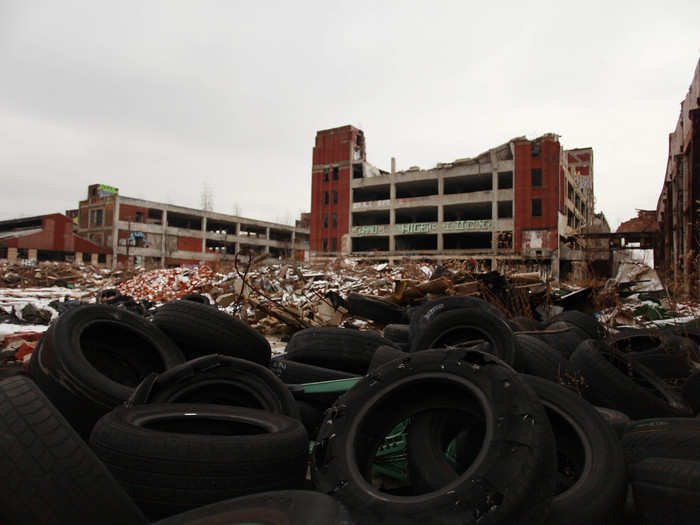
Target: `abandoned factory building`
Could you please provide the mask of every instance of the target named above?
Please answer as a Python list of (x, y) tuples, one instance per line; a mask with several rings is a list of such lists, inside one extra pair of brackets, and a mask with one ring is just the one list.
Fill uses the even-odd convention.
[(237, 253), (256, 254), (268, 254), (272, 257), (286, 256), (301, 259), (308, 255), (309, 245), (309, 231), (306, 225), (299, 223), (294, 226), (269, 222), (127, 197), (119, 194), (117, 188), (101, 184), (94, 184), (88, 187), (87, 199), (80, 201), (78, 210), (69, 210), (67, 214), (76, 218), (78, 234), (109, 250), (115, 263), (132, 263), (168, 266), (224, 259), (233, 259)]
[(366, 139), (363, 131), (350, 125), (317, 132), (313, 150), (310, 240), (313, 255), (344, 253), (371, 258), (429, 257), (435, 259), (467, 256), (493, 267), (499, 261), (560, 261), (560, 239), (567, 238), (590, 222), (593, 216), (593, 148), (564, 150), (556, 134), (547, 134), (533, 140), (518, 136), (473, 158), (463, 158), (425, 170), (414, 167), (396, 172), (393, 158), (391, 172), (378, 169), (366, 161)]
[[(698, 141), (700, 128), (700, 61), (698, 61), (688, 93), (681, 103), (680, 112), (675, 129), (669, 136), (667, 166), (662, 190), (659, 197), (656, 211), (660, 234), (656, 243), (654, 255), (656, 269), (670, 280), (684, 283), (685, 288), (698, 294), (697, 257), (700, 252), (700, 145)], [(690, 277), (694, 274), (693, 283), (690, 287)]]

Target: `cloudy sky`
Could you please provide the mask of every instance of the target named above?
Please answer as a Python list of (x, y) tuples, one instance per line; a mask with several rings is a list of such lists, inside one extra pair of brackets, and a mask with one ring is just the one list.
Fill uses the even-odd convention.
[(129, 196), (199, 208), (203, 185), (213, 188), (215, 210), (230, 214), (236, 206), (244, 216), (286, 222), (309, 208), (311, 156), (316, 130), (352, 123), (365, 131), (369, 161), (386, 170), (395, 155), (399, 170), (472, 156), (516, 136), (557, 132), (565, 148), (593, 146), (595, 158), (596, 209), (604, 211), (613, 226), (635, 214), (635, 208), (655, 208), (666, 165), (668, 134), (674, 127), (700, 54), (700, 4), (697, 0), (609, 2), (517, 1), (489, 2), (349, 2), (123, 1), (0, 1), (0, 219), (54, 212), (76, 207), (91, 183), (110, 184)]

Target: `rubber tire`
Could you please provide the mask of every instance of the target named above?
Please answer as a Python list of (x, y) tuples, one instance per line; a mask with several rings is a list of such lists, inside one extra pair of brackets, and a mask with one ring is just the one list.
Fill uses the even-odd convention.
[[(85, 305), (70, 310), (58, 318), (45, 333), (31, 357), (29, 368), (30, 374), (45, 394), (82, 437), (87, 439), (94, 424), (101, 416), (128, 399), (134, 388), (151, 372), (161, 372), (184, 362), (184, 356), (171, 340), (156, 327), (136, 314), (108, 305)], [(114, 331), (111, 335), (93, 334), (94, 330), (103, 326)], [(140, 359), (147, 349), (151, 351), (148, 360)], [(114, 337), (121, 334), (127, 339), (121, 342)], [(90, 359), (85, 355), (86, 350), (90, 355)]]
[(543, 329), (543, 325), (539, 322), (534, 319), (522, 316), (517, 316), (510, 319), (510, 321), (518, 328), (513, 331), (535, 331)]
[(560, 378), (564, 377), (567, 371), (568, 364), (558, 351), (552, 349), (549, 345), (538, 338), (530, 335), (517, 333), (514, 335), (516, 351), (513, 364), (513, 368), (519, 372), (534, 375), (555, 382), (559, 382)]
[(180, 298), (180, 300), (196, 302), (202, 304), (207, 305), (211, 305), (211, 302), (208, 297), (201, 294), (190, 294)]
[[(587, 340), (581, 344), (573, 354), (569, 362), (571, 371), (582, 376), (588, 387), (584, 392), (584, 396), (595, 405), (618, 410), (626, 414), (633, 419), (642, 419), (652, 417), (690, 416), (690, 411), (681, 398), (648, 369), (642, 365), (625, 359), (624, 354), (617, 352), (601, 341)], [(632, 378), (618, 370), (603, 354), (625, 363), (628, 370), (632, 371), (650, 387), (642, 386)]]
[(406, 352), (390, 346), (380, 346), (375, 352), (369, 366), (368, 373), (373, 371), (377, 368), (392, 360), (397, 359), (404, 358), (408, 356)]
[(190, 301), (172, 301), (158, 308), (153, 318), (153, 323), (166, 333), (182, 350), (188, 360), (205, 355), (218, 354), (245, 359), (268, 367), (271, 357), (271, 349), (269, 343), (262, 334), (252, 328), (246, 323), (229, 315), (213, 306)]
[[(269, 490), (302, 488), (305, 476), (308, 441), (306, 432), (300, 421), (281, 415), (252, 409), (213, 405), (183, 404), (156, 404), (133, 407), (119, 407), (100, 419), (93, 430), (90, 440), (92, 448), (147, 516), (153, 520), (165, 517), (221, 500)], [(226, 427), (227, 434), (217, 434), (217, 427), (209, 428), (213, 420), (224, 421), (234, 427)], [(261, 433), (248, 435), (238, 432), (239, 427), (252, 428)]]
[(316, 436), (319, 427), (323, 419), (324, 412), (327, 407), (322, 407), (315, 403), (305, 400), (297, 400), (297, 404), (300, 415), (300, 420), (306, 429), (309, 436)]
[(105, 525), (146, 524), (146, 519), (109, 472), (46, 397), (28, 377), (16, 376), (0, 381), (0, 450), (2, 470), (0, 477), (0, 516), (4, 523), (58, 524), (96, 523)]
[(345, 300), (349, 314), (367, 319), (383, 325), (404, 323), (406, 319), (405, 307), (374, 297), (354, 293), (350, 293)]
[(515, 345), (512, 331), (505, 321), (492, 315), (486, 311), (473, 308), (450, 310), (432, 317), (430, 322), (424, 323), (417, 327), (412, 344), (411, 351), (416, 352), (421, 350), (438, 348), (442, 340), (452, 332), (463, 329), (479, 333), (478, 338), (484, 339), (491, 344), (492, 353), (509, 364), (514, 363), (515, 353)]
[(626, 459), (629, 465), (647, 458), (656, 457), (695, 460), (700, 462), (700, 420), (693, 418), (654, 418), (634, 422), (629, 425), (622, 441)]
[(410, 335), (411, 341), (415, 336), (416, 332), (422, 330), (424, 326), (432, 321), (435, 316), (452, 310), (468, 308), (481, 309), (500, 319), (505, 319), (503, 312), (492, 304), (478, 297), (464, 296), (446, 296), (427, 302), (412, 309), (410, 313)]
[(603, 407), (594, 407), (621, 440), (632, 421), (627, 415), (620, 411)]
[(373, 331), (359, 331), (346, 328), (327, 327), (309, 328), (297, 332), (291, 337), (286, 349), (286, 358), (291, 361), (295, 361), (331, 369), (339, 370), (357, 375), (364, 375), (367, 371), (375, 350), (381, 345), (394, 346), (392, 342)]
[(683, 385), (682, 390), (684, 398), (688, 403), (692, 409), (694, 414), (700, 413), (700, 369), (689, 376)]
[(555, 330), (566, 329), (566, 332), (551, 334), (538, 334), (535, 336), (562, 354), (567, 360), (580, 344), (590, 338), (585, 332), (574, 325), (563, 321), (546, 324), (548, 325), (543, 330)]
[(594, 316), (575, 310), (567, 310), (551, 318), (549, 324), (560, 321), (564, 321), (571, 325), (575, 326), (587, 334), (587, 338), (596, 339), (604, 338), (606, 334), (606, 330)]
[[(627, 482), (623, 452), (618, 438), (595, 408), (566, 388), (555, 383), (539, 377), (522, 374), (520, 375), (535, 392), (545, 408), (554, 433), (555, 445), (560, 462), (560, 478), (568, 474), (568, 468), (578, 472), (575, 482), (561, 492), (559, 486), (552, 502), (549, 517), (543, 522), (550, 525), (586, 525), (592, 523), (604, 523), (615, 524), (623, 509), (627, 490)], [(409, 460), (413, 481), (415, 472), (427, 483), (429, 489), (438, 490), (457, 475), (435, 443), (440, 441), (441, 430), (427, 431), (429, 419), (420, 414), (416, 421), (412, 420), (409, 435)], [(412, 446), (411, 440), (416, 438), (423, 440)], [(424, 426), (414, 432), (416, 424)], [(451, 436), (443, 440), (444, 446)], [(585, 514), (579, 511), (585, 508)]]
[(347, 509), (331, 496), (312, 491), (288, 490), (280, 491), (266, 492), (219, 502), (192, 510), (160, 521), (153, 525), (201, 525), (205, 523), (214, 525), (235, 524), (300, 525), (352, 525)]
[[(510, 367), (492, 355), (472, 349), (432, 350), (410, 354), (400, 363), (390, 362), (374, 371), (341, 397), (327, 412), (312, 453), (311, 473), (315, 488), (325, 493), (331, 493), (348, 506), (355, 520), (361, 523), (440, 523), (444, 525), (474, 523), (540, 524), (547, 513), (554, 485), (546, 483), (555, 470), (553, 438), (544, 410), (534, 393)], [(426, 410), (459, 409), (466, 399), (475, 399), (481, 399), (481, 407), (489, 416), (491, 438), (473, 467), (449, 487), (417, 497), (392, 496), (377, 491), (366, 481), (376, 450), (384, 436), (400, 421)], [(485, 486), (476, 480), (489, 480)], [(466, 397), (464, 388), (473, 392)]]
[(253, 408), (300, 419), (296, 402), (284, 383), (268, 369), (252, 362), (227, 356), (217, 355), (209, 355), (192, 360), (172, 368), (165, 372), (146, 379), (136, 388), (127, 402), (128, 405), (163, 403), (213, 404)]
[(633, 490), (636, 509), (641, 512), (643, 523), (654, 525), (697, 525), (700, 512), (700, 462), (684, 459), (648, 458), (630, 467), (631, 486)]
[(383, 336), (387, 339), (395, 343), (409, 343), (410, 339), (410, 325), (406, 324), (389, 324), (384, 327), (383, 332)]
[(667, 353), (660, 347), (655, 349), (639, 352), (631, 352), (626, 354), (627, 358), (643, 365), (651, 370), (659, 377), (665, 379), (683, 379), (688, 377), (693, 370), (687, 360), (677, 355)]

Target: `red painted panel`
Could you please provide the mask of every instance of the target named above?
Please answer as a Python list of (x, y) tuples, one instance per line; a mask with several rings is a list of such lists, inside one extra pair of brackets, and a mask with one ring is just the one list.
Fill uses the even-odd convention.
[(184, 237), (178, 237), (177, 243), (178, 249), (182, 251), (201, 252), (202, 246), (202, 238)]

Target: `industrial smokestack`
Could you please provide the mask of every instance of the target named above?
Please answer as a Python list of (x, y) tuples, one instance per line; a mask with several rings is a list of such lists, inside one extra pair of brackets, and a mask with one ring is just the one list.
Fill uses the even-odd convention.
[(392, 157), (391, 160), (391, 173), (394, 174), (396, 170), (396, 161), (395, 157)]

